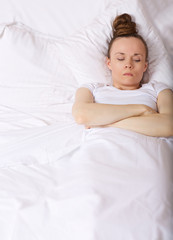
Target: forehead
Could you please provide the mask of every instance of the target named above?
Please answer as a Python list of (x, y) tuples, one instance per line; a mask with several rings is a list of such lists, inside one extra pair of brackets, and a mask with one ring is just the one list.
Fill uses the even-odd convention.
[(121, 37), (123, 38), (119, 38), (115, 39), (115, 40), (112, 45), (111, 52), (115, 53), (116, 52), (120, 52), (129, 54), (133, 54), (137, 53), (141, 54), (145, 54), (145, 47), (143, 43), (140, 39), (133, 37)]

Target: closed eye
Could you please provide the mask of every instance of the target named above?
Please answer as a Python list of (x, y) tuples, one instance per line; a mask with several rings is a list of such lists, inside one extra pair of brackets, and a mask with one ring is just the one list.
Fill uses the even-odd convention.
[(136, 62), (140, 62), (142, 60), (138, 59), (133, 60)]
[(125, 59), (123, 58), (117, 58), (118, 61), (123, 61)]

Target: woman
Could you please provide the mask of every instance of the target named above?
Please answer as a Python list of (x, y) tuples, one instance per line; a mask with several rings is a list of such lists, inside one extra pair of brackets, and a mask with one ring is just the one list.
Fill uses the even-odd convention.
[(113, 37), (109, 44), (107, 60), (107, 65), (112, 73), (112, 87), (104, 84), (95, 84), (85, 85), (78, 89), (76, 93), (75, 102), (73, 106), (72, 112), (75, 119), (78, 124), (82, 124), (86, 126), (86, 128), (101, 127), (109, 127), (122, 128), (140, 133), (145, 135), (159, 137), (168, 137), (173, 136), (173, 92), (166, 85), (159, 83), (152, 83), (142, 84), (143, 75), (147, 68), (148, 64), (147, 59), (148, 55), (148, 51), (146, 43), (141, 36), (137, 33), (136, 24), (132, 20), (130, 15), (126, 14), (119, 15), (121, 16), (116, 17), (113, 23)]

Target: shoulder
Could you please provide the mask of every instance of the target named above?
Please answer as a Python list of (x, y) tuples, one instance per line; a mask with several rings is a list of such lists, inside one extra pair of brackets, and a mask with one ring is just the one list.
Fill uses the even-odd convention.
[(171, 90), (171, 88), (167, 85), (165, 83), (154, 81), (147, 83), (142, 85), (142, 88), (148, 90), (154, 91), (157, 97), (158, 97), (159, 93), (164, 90), (169, 89)]
[(102, 87), (106, 86), (106, 84), (102, 83), (85, 83), (87, 84), (83, 84), (78, 87), (81, 88), (87, 88), (88, 89), (93, 93), (94, 90), (99, 88)]
[(172, 115), (173, 117), (173, 91), (170, 89), (165, 89), (165, 90), (160, 92), (159, 94), (157, 103), (158, 107), (160, 113), (168, 113)]

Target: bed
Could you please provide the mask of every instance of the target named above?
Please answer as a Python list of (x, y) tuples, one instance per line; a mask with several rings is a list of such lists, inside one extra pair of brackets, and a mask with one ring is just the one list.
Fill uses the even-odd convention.
[(146, 40), (150, 51), (149, 60), (149, 68), (143, 80), (163, 82), (173, 89), (173, 43), (172, 39), (173, 29), (173, 20), (172, 16), (173, 4), (172, 0), (131, 0), (129, 5), (129, 0), (71, 0), (37, 0), (33, 1), (21, 0), (1, 0), (0, 15), (0, 187), (0, 240), (7, 240), (139, 240), (172, 240), (173, 236), (173, 138), (151, 137), (122, 129), (103, 129), (85, 130), (83, 126), (75, 123), (71, 113), (75, 92), (78, 87), (83, 84), (97, 82), (110, 83), (110, 73), (105, 65), (105, 58), (108, 41), (111, 35), (111, 23), (116, 15), (126, 12), (132, 14), (140, 28), (140, 32)]

